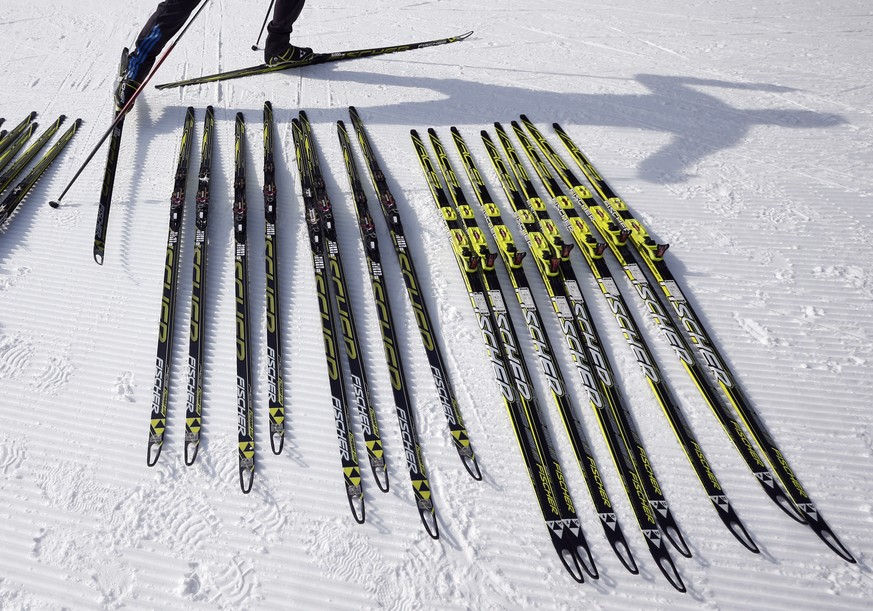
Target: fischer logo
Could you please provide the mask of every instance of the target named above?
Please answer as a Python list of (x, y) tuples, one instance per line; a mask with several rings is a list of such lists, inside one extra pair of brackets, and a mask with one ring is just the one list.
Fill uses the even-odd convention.
[(656, 367), (652, 362), (642, 343), (641, 339), (620, 295), (604, 284), (605, 292), (610, 308), (619, 324), (626, 340), (633, 352), (646, 377), (655, 383), (659, 383), (661, 380)]
[(631, 474), (633, 487), (641, 506), (649, 521), (652, 525), (656, 523), (655, 516), (644, 490), (639, 476), (635, 471)]
[(197, 404), (196, 397), (196, 393), (197, 381), (196, 377), (197, 365), (197, 358), (189, 356), (188, 359), (188, 370), (187, 385), (186, 389), (187, 393), (186, 403), (186, 407), (189, 412), (194, 411)]
[(593, 457), (589, 457), (589, 465), (593, 480), (596, 486), (601, 499), (605, 506), (609, 508), (612, 507), (603, 481)]
[(155, 362), (154, 383), (154, 388), (157, 392), (154, 393), (152, 401), (152, 413), (155, 415), (159, 415), (163, 413), (164, 378), (165, 364), (164, 359), (158, 357)]
[(240, 437), (251, 436), (248, 426), (248, 414), (247, 386), (245, 378), (241, 376), (237, 376), (237, 399), (238, 421), (238, 434)]
[(593, 333), (593, 327), (591, 322), (587, 317), (583, 302), (574, 302), (574, 311), (577, 320), (582, 328), (582, 334), (588, 349), (594, 368), (602, 382), (611, 388), (614, 384), (607, 366), (607, 362), (598, 344), (597, 339)]
[(540, 326), (536, 310), (525, 308), (523, 311), (530, 334), (531, 338), (540, 361), (543, 372), (547, 379), (551, 390), (558, 396), (564, 396), (565, 392), (557, 367), (545, 341), (546, 340), (544, 331)]
[(489, 358), (492, 364), (497, 382), (501, 389), (502, 394), (506, 401), (512, 402), (515, 401), (515, 395), (508, 374), (500, 357), (500, 353), (496, 338), (489, 319), (487, 315), (477, 310), (479, 325), (484, 337)]
[(671, 297), (670, 301), (698, 351), (706, 364), (719, 383), (728, 388), (733, 388), (734, 384), (730, 375), (726, 370), (713, 348), (709, 343), (701, 326), (698, 322), (686, 301)]
[(575, 513), (575, 508), (572, 499), (570, 495), (569, 489), (561, 469), (556, 469), (556, 477), (557, 481), (562, 493), (564, 500), (568, 507), (570, 511)]
[(450, 426), (457, 426), (457, 420), (455, 416), (451, 398), (449, 394), (448, 388), (441, 371), (438, 367), (431, 367), (431, 371), (441, 403)]
[(347, 462), (351, 460), (351, 454), (348, 442), (348, 436), (342, 406), (339, 400), (333, 396), (332, 401), (334, 410), (336, 431), (342, 460)]
[(663, 493), (659, 486), (654, 473), (653, 467), (650, 462), (646, 453), (638, 443), (635, 444), (638, 449), (638, 453), (642, 463), (644, 471), (648, 476), (648, 478), (654, 490), (658, 495), (663, 496)]
[(560, 316), (559, 320), (563, 331), (567, 340), (571, 355), (578, 371), (582, 379), (583, 384), (587, 391), (591, 402), (599, 409), (604, 408), (603, 399), (597, 387), (597, 381), (594, 374), (588, 365), (588, 361), (584, 354), (583, 347), (576, 332), (575, 327), (570, 317)]
[(365, 435), (372, 435), (372, 428), (367, 407), (363, 383), (360, 377), (355, 375), (351, 375), (351, 380), (353, 391), (353, 400), (359, 412), (361, 420), (361, 426)]
[(495, 320), (503, 342), (506, 358), (510, 366), (517, 390), (522, 397), (528, 400), (533, 400), (533, 393), (526, 376), (518, 349), (511, 329), (505, 311), (495, 312)]
[(267, 369), (268, 391), (268, 396), (270, 401), (275, 402), (278, 400), (278, 386), (277, 363), (276, 353), (275, 349), (268, 347), (267, 350)]
[(552, 481), (544, 465), (538, 463), (537, 465), (539, 473), (540, 480), (546, 493), (548, 503), (550, 507), (555, 515), (560, 515), (560, 513), (554, 493)]
[(633, 265), (631, 267), (634, 277), (633, 284), (638, 294), (647, 305), (656, 323), (669, 344), (680, 359), (688, 365), (693, 365), (694, 361), (692, 355), (687, 349), (678, 331), (674, 326), (669, 316), (664, 309), (649, 283), (636, 280), (642, 273), (637, 266)]
[(717, 490), (721, 491), (722, 489), (716, 477), (712, 471), (700, 447), (696, 442), (692, 442), (693, 449), (701, 464), (705, 471), (707, 478)]
[(401, 435), (408, 468), (411, 472), (418, 474), (419, 473), (417, 457), (411, 424), (408, 422), (405, 411), (395, 407), (397, 414), (401, 431)]

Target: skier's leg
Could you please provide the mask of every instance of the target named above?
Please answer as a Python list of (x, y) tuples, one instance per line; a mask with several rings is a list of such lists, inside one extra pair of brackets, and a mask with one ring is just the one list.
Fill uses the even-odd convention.
[(166, 0), (159, 3), (154, 13), (146, 23), (136, 41), (134, 49), (130, 54), (128, 66), (128, 82), (135, 88), (150, 71), (156, 60), (157, 56), (167, 43), (182, 27), (190, 15), (200, 2), (200, 0)]
[(309, 56), (313, 50), (303, 47), (295, 47), (290, 44), (290, 36), (294, 22), (298, 19), (306, 0), (276, 0), (272, 20), (267, 27), (268, 34), (265, 45), (265, 59), (269, 64), (278, 61), (299, 61)]

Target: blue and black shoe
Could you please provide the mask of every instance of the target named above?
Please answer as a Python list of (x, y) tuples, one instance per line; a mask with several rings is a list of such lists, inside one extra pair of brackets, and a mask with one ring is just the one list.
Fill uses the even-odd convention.
[(116, 103), (119, 109), (124, 106), (129, 98), (139, 87), (143, 80), (148, 74), (155, 62), (155, 57), (151, 56), (143, 57), (138, 50), (133, 52), (128, 56), (126, 68), (121, 72), (115, 93)]

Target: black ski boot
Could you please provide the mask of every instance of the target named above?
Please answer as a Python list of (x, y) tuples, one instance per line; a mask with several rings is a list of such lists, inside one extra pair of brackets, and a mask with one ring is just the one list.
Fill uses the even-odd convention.
[(265, 61), (268, 65), (287, 64), (291, 65), (304, 63), (311, 59), (314, 54), (312, 48), (294, 46), (289, 44), (284, 48), (272, 53), (268, 50), (265, 50)]

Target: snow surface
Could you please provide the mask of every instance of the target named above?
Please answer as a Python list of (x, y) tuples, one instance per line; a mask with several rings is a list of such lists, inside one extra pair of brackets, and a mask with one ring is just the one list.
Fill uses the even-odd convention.
[[(4, 0), (0, 24), (3, 75), (0, 108), (7, 130), (33, 109), (44, 126), (61, 113), (86, 121), (59, 163), (48, 172), (0, 236), (0, 609), (88, 608), (650, 608), (869, 609), (873, 603), (870, 561), (873, 526), (873, 375), (873, 218), (869, 207), (873, 193), (873, 7), (865, 0), (753, 2), (623, 0), (608, 3), (457, 0), (348, 2), (310, 1), (300, 19), (295, 40), (323, 51), (431, 39), (475, 29), (474, 37), (457, 45), (182, 90), (147, 91), (127, 121), (103, 268), (92, 263), (91, 246), (104, 153), (100, 153), (58, 210), (48, 208), (111, 119), (110, 93), (118, 54), (137, 34), (155, 1)], [(651, 560), (555, 326), (552, 335), (642, 577), (624, 571), (605, 540), (556, 412), (546, 408), (555, 441), (602, 578), (582, 586), (570, 580), (549, 542), (444, 231), (412, 152), (408, 129), (460, 127), (496, 195), (502, 195), (476, 132), (527, 113), (556, 145), (549, 123), (560, 121), (660, 241), (672, 243), (668, 258), (806, 489), (861, 565), (848, 565), (768, 501), (656, 331), (645, 323), (658, 357), (722, 484), (764, 554), (753, 556), (738, 544), (717, 519), (590, 280), (584, 283), (659, 476), (695, 557), (674, 556), (690, 593), (675, 593)], [(443, 537), (434, 542), (423, 531), (412, 502), (376, 321), (333, 125), (357, 106), (396, 193), (443, 343), (460, 404), (485, 480), (477, 483), (465, 473), (449, 438), (393, 254), (384, 258)], [(309, 112), (326, 167), (390, 464), (391, 492), (382, 495), (365, 472), (367, 523), (354, 524), (344, 496), (290, 129), (299, 108)], [(256, 357), (258, 462), (254, 490), (246, 497), (238, 489), (234, 391), (234, 316), (230, 203), (234, 113), (248, 118), (252, 317), (255, 340), (264, 346), (264, 279), (260, 212), (261, 108), (266, 99), (276, 107), (285, 366), (289, 433), (283, 455), (269, 453), (263, 350)], [(217, 136), (209, 246), (204, 443), (195, 467), (183, 466), (184, 376), (190, 287), (193, 177), (189, 187), (167, 441), (157, 468), (146, 468), (145, 455), (170, 190), (184, 110), (196, 106), (199, 135), (205, 106), (216, 106)], [(158, 73), (156, 83), (260, 62), (251, 49), (267, 4), (214, 0)], [(389, 246), (385, 225), (378, 219), (383, 248)]]

